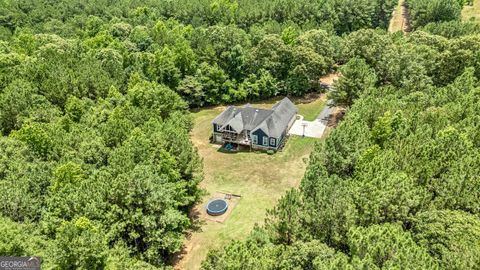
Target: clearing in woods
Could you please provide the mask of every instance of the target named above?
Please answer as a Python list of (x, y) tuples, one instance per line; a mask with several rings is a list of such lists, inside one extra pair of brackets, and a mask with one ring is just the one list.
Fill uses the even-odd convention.
[(391, 19), (388, 31), (391, 33), (394, 33), (400, 31), (404, 32), (408, 32), (412, 29), (411, 28), (409, 20), (409, 15), (407, 5), (406, 6), (405, 0), (399, 0), (398, 4), (394, 11), (393, 12), (392, 19)]
[(473, 3), (473, 5), (467, 5), (463, 8), (462, 12), (462, 16), (463, 20), (467, 21), (471, 20), (480, 21), (480, 0), (474, 0)]
[[(209, 250), (220, 248), (231, 240), (241, 240), (249, 234), (256, 223), (261, 224), (265, 217), (267, 209), (273, 208), (277, 201), (288, 189), (298, 186), (307, 166), (307, 160), (314, 146), (321, 139), (294, 137), (290, 137), (283, 151), (270, 155), (258, 152), (223, 153), (218, 151), (220, 146), (208, 143), (212, 128), (211, 122), (225, 107), (220, 106), (211, 108), (202, 109), (197, 112), (193, 112), (194, 126), (191, 136), (194, 144), (203, 160), (205, 177), (200, 186), (209, 193), (203, 198), (203, 203), (196, 207), (193, 214), (204, 211), (203, 206), (215, 193), (222, 192), (237, 194), (242, 196), (230, 215), (223, 223), (198, 219), (197, 229), (191, 232), (185, 243), (184, 250), (179, 255), (175, 264), (175, 269), (199, 269), (201, 263)], [(293, 100), (299, 109), (299, 113), (313, 119), (319, 115), (325, 105), (325, 96), (316, 94), (300, 99)], [(262, 103), (254, 103), (253, 105), (262, 108), (269, 108), (280, 99), (276, 98)]]

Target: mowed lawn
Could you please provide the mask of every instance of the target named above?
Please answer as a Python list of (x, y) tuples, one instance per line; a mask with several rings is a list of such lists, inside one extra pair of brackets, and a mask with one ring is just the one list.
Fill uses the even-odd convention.
[(473, 6), (469, 6), (467, 5), (463, 8), (462, 15), (463, 20), (467, 21), (472, 19), (472, 18), (476, 21), (480, 21), (480, 0), (474, 0), (473, 2)]
[(321, 110), (326, 104), (326, 100), (325, 96), (316, 99), (315, 100), (303, 103), (299, 103), (299, 101), (297, 100), (293, 102), (297, 102), (297, 106), (299, 110), (298, 114), (302, 115), (304, 116), (304, 120), (308, 121), (312, 121), (316, 119), (319, 115)]
[[(195, 126), (192, 132), (192, 140), (197, 147), (200, 155), (203, 159), (205, 178), (201, 186), (208, 193), (204, 198), (204, 203), (210, 199), (212, 194), (220, 191), (241, 195), (242, 197), (227, 220), (223, 223), (208, 221), (200, 221), (198, 230), (194, 231), (186, 242), (183, 256), (176, 265), (176, 269), (199, 269), (202, 260), (206, 257), (208, 250), (220, 248), (231, 240), (236, 239), (242, 239), (250, 233), (255, 223), (261, 224), (265, 217), (267, 209), (273, 208), (277, 201), (288, 189), (298, 186), (306, 169), (309, 155), (318, 139), (295, 137), (290, 137), (283, 151), (270, 155), (260, 152), (223, 153), (218, 151), (219, 146), (208, 143), (212, 128), (211, 121), (226, 108), (224, 107), (216, 107), (201, 110), (193, 113)], [(317, 97), (308, 102), (296, 100), (299, 111), (314, 119), (323, 108), (325, 103), (322, 97)], [(264, 102), (252, 104), (257, 107), (269, 108), (280, 99), (275, 99)]]

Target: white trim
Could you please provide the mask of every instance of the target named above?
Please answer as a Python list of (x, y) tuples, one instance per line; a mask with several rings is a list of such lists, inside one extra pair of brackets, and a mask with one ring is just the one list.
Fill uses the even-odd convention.
[(252, 143), (254, 144), (258, 144), (258, 136), (256, 135), (252, 135)]
[(268, 146), (268, 137), (263, 137), (263, 146)]
[(274, 138), (270, 138), (270, 145), (272, 145), (276, 146), (276, 139)]

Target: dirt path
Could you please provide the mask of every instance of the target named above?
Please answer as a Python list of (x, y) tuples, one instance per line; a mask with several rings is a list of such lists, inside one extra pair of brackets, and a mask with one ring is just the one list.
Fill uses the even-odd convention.
[(399, 2), (396, 8), (393, 12), (392, 19), (391, 19), (388, 31), (391, 33), (395, 33), (396, 32), (401, 31), (405, 33), (411, 31), (411, 23), (410, 25), (408, 6), (405, 1), (406, 0), (399, 0)]
[(480, 0), (474, 0), (473, 3), (473, 5), (465, 5), (462, 11), (462, 17), (464, 21), (468, 21), (472, 20), (478, 22), (480, 21)]

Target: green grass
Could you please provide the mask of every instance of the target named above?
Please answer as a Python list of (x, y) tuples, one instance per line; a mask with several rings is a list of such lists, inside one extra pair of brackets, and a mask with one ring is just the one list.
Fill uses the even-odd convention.
[[(181, 269), (198, 269), (208, 250), (220, 248), (231, 240), (244, 238), (250, 233), (255, 223), (261, 224), (264, 220), (267, 209), (272, 208), (285, 191), (293, 187), (297, 187), (306, 169), (308, 157), (318, 139), (295, 137), (291, 137), (282, 152), (271, 155), (261, 152), (222, 153), (218, 151), (218, 146), (210, 144), (208, 140), (211, 133), (211, 120), (222, 111), (225, 107), (215, 107), (201, 110), (193, 114), (195, 124), (192, 134), (192, 140), (197, 147), (200, 155), (203, 159), (205, 178), (201, 185), (210, 195), (219, 191), (225, 191), (243, 196), (227, 220), (223, 223), (203, 221), (198, 231), (193, 232), (186, 244), (184, 257), (177, 263), (176, 268)], [(313, 117), (322, 110), (325, 102), (314, 100), (309, 103), (298, 103), (299, 110)], [(277, 99), (264, 102), (253, 104), (258, 107), (268, 108), (272, 106)], [(204, 202), (209, 199), (211, 195), (204, 196)]]
[(474, 0), (473, 6), (469, 6), (467, 5), (463, 8), (462, 13), (462, 19), (465, 21), (474, 20), (478, 22), (479, 20), (480, 22), (480, 0)]
[(298, 114), (304, 116), (304, 120), (308, 121), (312, 121), (316, 119), (326, 104), (324, 99), (320, 98), (309, 103), (297, 104), (297, 106), (299, 110)]

